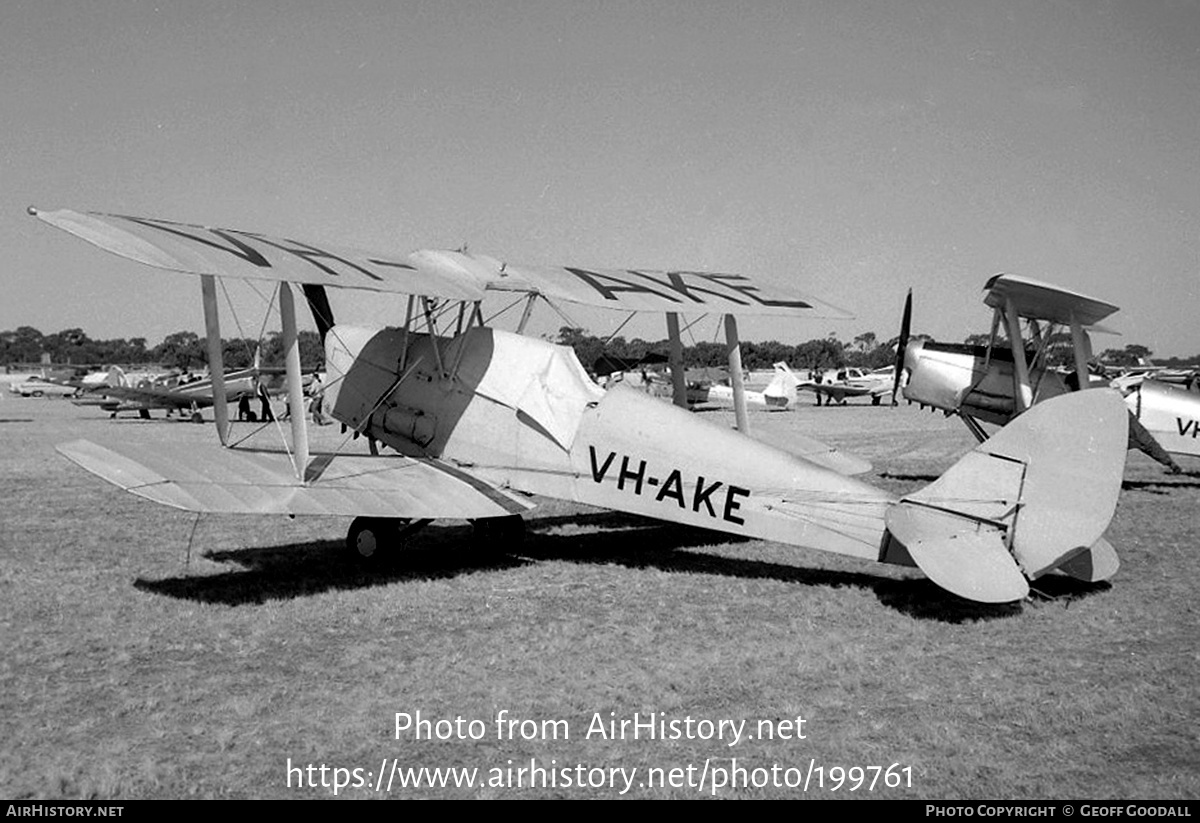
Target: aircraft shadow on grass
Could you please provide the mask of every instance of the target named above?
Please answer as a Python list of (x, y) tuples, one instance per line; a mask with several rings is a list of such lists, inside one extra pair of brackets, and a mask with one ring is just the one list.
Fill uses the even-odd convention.
[[(431, 526), (413, 538), (409, 546), (368, 569), (346, 561), (342, 541), (316, 541), (302, 544), (223, 551), (202, 555), (209, 561), (241, 565), (245, 570), (206, 575), (188, 575), (157, 580), (137, 579), (135, 588), (175, 598), (228, 605), (254, 605), (273, 600), (297, 598), (332, 590), (351, 590), (411, 581), (445, 579), (481, 572), (520, 568), (543, 560), (621, 566), (686, 574), (706, 574), (745, 579), (766, 579), (812, 587), (858, 587), (872, 590), (882, 604), (915, 618), (955, 623), (1001, 618), (1020, 614), (1021, 604), (983, 604), (956, 597), (924, 578), (896, 579), (856, 572), (812, 568), (721, 556), (692, 550), (712, 545), (715, 536), (722, 543), (746, 542), (733, 537), (615, 512), (541, 518), (529, 521), (529, 533), (515, 555), (502, 554), (474, 541), (469, 525)], [(1050, 599), (1071, 601), (1111, 587), (1107, 584), (1086, 584), (1066, 577), (1039, 579), (1036, 589)], [(560, 525), (602, 529), (563, 534), (554, 532)]]

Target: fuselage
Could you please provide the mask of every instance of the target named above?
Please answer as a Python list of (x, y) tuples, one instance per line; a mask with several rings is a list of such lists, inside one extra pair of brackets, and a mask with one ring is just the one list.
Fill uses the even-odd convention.
[[(986, 347), (914, 341), (906, 349), (903, 396), (910, 401), (942, 410), (959, 413), (987, 423), (1004, 426), (1018, 414), (1014, 397), (1014, 367), (1011, 350), (993, 347), (989, 358)], [(1149, 379), (1122, 390), (1127, 407), (1166, 451), (1173, 454), (1200, 456), (1200, 393)], [(1066, 379), (1056, 371), (1033, 367), (1030, 372), (1032, 402), (1036, 403), (1072, 391)], [(1107, 380), (1093, 378), (1092, 388), (1109, 385)]]
[(872, 560), (881, 559), (887, 509), (896, 500), (884, 492), (810, 460), (774, 448), (632, 389), (618, 386), (606, 391), (591, 382), (569, 348), (493, 329), (475, 328), (452, 340), (405, 333), (401, 330), (338, 327), (327, 335), (328, 384), (325, 407), (334, 418), (407, 455), (440, 457), (495, 485), (740, 535), (827, 550)]
[[(982, 421), (1003, 426), (1018, 412), (1014, 397), (1014, 364), (1011, 350), (995, 347), (989, 354), (986, 347), (917, 340), (909, 343), (905, 352), (902, 396), (907, 400), (946, 411), (958, 412)], [(1031, 373), (1032, 401), (1037, 402), (1066, 393), (1069, 389), (1063, 379), (1055, 372), (1035, 368)]]

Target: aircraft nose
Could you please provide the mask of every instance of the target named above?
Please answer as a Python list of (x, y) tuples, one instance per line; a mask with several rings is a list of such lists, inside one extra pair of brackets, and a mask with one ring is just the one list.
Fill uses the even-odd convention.
[(910, 374), (917, 366), (920, 361), (923, 351), (925, 340), (911, 340), (908, 345), (905, 352), (904, 363), (904, 370)]

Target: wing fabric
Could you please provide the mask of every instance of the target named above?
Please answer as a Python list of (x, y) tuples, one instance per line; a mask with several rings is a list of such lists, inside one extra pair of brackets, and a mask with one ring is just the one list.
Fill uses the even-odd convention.
[(676, 312), (696, 314), (768, 315), (847, 319), (854, 316), (844, 310), (802, 294), (738, 274), (688, 271), (661, 271), (641, 269), (587, 269), (575, 267), (534, 267), (505, 264), (488, 284), (488, 290), (529, 292), (591, 306), (634, 311)]
[(65, 210), (45, 211), (29, 209), (34, 216), (110, 252), (146, 265), (178, 272), (280, 282), (289, 282), (468, 300), (482, 300), (484, 285), (462, 270), (426, 265), (393, 253), (378, 254), (324, 244), (316, 245), (259, 234), (145, 218)]
[(1010, 300), (1019, 315), (1061, 324), (1069, 325), (1073, 316), (1082, 326), (1095, 326), (1119, 309), (1113, 304), (1047, 283), (1014, 275), (1000, 274), (989, 279), (985, 285), (985, 306), (1002, 308)]
[(324, 515), (459, 519), (503, 516), (533, 508), (530, 504), (442, 461), (398, 456), (315, 454), (306, 472), (310, 481), (302, 484), (293, 473), (291, 457), (285, 453), (230, 449), (199, 449), (185, 444), (121, 445), (110, 449), (82, 439), (57, 446), (59, 452), (77, 464), (125, 490), (155, 502), (188, 511), (222, 513)]
[(579, 304), (630, 311), (681, 312), (695, 314), (769, 315), (845, 319), (853, 315), (814, 298), (738, 274), (679, 270), (611, 269), (512, 265), (487, 256), (458, 251), (420, 250), (406, 254), (369, 252), (239, 231), (147, 218), (67, 210), (43, 211), (30, 207), (32, 215), (114, 254), (160, 269), (189, 273), (409, 294), (458, 300), (480, 300), (486, 291), (528, 293)]

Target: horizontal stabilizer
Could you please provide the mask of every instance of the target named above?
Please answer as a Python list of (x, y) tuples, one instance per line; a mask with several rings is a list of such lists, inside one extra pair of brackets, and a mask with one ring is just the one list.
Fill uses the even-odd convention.
[(398, 518), (485, 518), (519, 513), (533, 506), (443, 461), (393, 456), (314, 454), (306, 470), (308, 481), (302, 484), (294, 473), (291, 455), (279, 452), (236, 449), (198, 448), (185, 444), (123, 445), (108, 449), (82, 439), (58, 446), (58, 451), (78, 465), (127, 491), (155, 502), (188, 511), (222, 513), (363, 516)]
[(1033, 579), (1050, 570), (1083, 546), (1090, 546), (1100, 539), (1113, 517), (1123, 475), (1128, 439), (1128, 412), (1116, 391), (1090, 390), (1068, 394), (1037, 404), (962, 458), (939, 479), (907, 499), (995, 523), (1008, 529), (1006, 541), (1027, 577)]
[(1119, 558), (1113, 546), (1106, 539), (1102, 538), (1089, 548), (1058, 565), (1057, 569), (1073, 578), (1086, 582), (1101, 582), (1112, 578), (1119, 569)]
[(938, 585), (957, 595), (977, 602), (1004, 603), (1024, 599), (1030, 587), (1004, 543), (1002, 530), (969, 518), (903, 501), (889, 510), (886, 518), (887, 526), (893, 537), (900, 541), (923, 572)]

